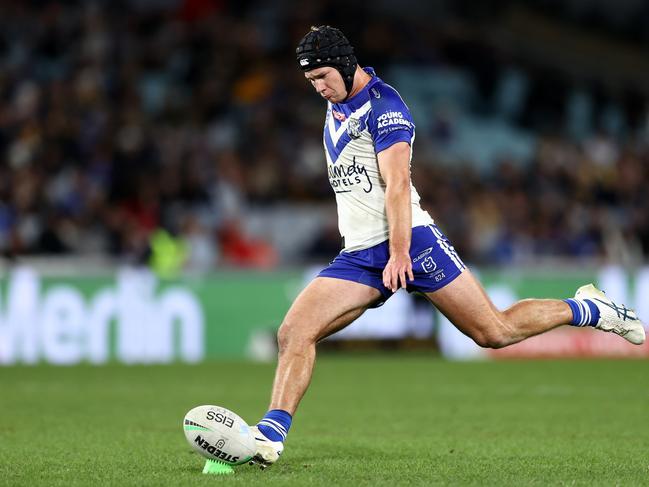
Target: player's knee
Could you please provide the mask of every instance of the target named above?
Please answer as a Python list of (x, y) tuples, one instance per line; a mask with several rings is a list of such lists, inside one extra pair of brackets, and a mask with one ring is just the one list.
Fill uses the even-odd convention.
[(464, 327), (465, 332), (468, 329), (467, 333), (479, 347), (496, 349), (505, 347), (513, 343), (514, 334), (515, 329), (510, 322), (509, 317), (504, 313), (499, 311), (490, 316), (472, 324), (474, 326), (468, 326)]
[(502, 348), (508, 345), (509, 342), (505, 334), (498, 330), (491, 329), (493, 330), (489, 330), (481, 331), (472, 335), (472, 337), (476, 344), (483, 348), (490, 348), (495, 349)]
[(299, 350), (312, 345), (315, 341), (303, 326), (300, 326), (289, 320), (285, 320), (280, 327), (277, 334), (278, 347), (280, 354), (290, 350)]

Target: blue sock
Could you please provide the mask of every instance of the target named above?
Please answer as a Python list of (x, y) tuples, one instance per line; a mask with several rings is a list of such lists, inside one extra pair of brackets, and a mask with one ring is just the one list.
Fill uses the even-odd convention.
[(292, 421), (292, 417), (288, 412), (278, 409), (268, 411), (264, 417), (257, 425), (262, 434), (272, 441), (284, 441), (290, 428)]
[(585, 326), (596, 326), (600, 316), (599, 310), (595, 304), (589, 299), (579, 299), (569, 298), (571, 299), (563, 299), (570, 307), (572, 311), (573, 317), (571, 325), (580, 327)]

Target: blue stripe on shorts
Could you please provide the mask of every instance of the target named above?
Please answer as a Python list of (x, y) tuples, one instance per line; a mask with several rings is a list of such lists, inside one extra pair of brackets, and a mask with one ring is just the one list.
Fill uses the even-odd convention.
[[(407, 281), (407, 292), (419, 292), (426, 293), (435, 291), (445, 286), (459, 276), (466, 267), (448, 239), (435, 224), (413, 227), (410, 252), (414, 277), (414, 281)], [(384, 302), (394, 293), (383, 285), (382, 274), (389, 258), (389, 242), (385, 241), (370, 248), (351, 252), (342, 252), (324, 269), (319, 273), (317, 277), (330, 277), (358, 282), (378, 289), (383, 294)]]

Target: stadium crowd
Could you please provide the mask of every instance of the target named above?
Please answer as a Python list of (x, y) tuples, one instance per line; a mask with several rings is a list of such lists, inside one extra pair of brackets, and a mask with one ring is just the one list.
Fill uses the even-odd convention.
[[(504, 152), (487, 166), (443, 156), (443, 145), (454, 136), (453, 123), (442, 119), (418, 129), (412, 175), (424, 203), (469, 263), (530, 263), (541, 257), (644, 259), (649, 258), (649, 210), (643, 191), (649, 184), (649, 123), (646, 93), (629, 92), (618, 98), (596, 83), (595, 112), (620, 100), (612, 123), (598, 122), (571, 136), (563, 129), (573, 80), (563, 76), (539, 76), (538, 66), (522, 63), (505, 52), (458, 35), (456, 23), (442, 24), (434, 34), (423, 21), (387, 20), (379, 10), (353, 31), (348, 17), (324, 8), (333, 2), (314, 2), (298, 12), (280, 1), (275, 7), (224, 1), (195, 0), (155, 2), (98, 2), (6, 1), (0, 7), (0, 248), (6, 256), (42, 254), (94, 254), (141, 261), (149, 256), (152, 235), (162, 229), (186, 243), (190, 262), (199, 267), (274, 264), (272, 244), (246, 234), (244, 222), (249, 209), (284, 204), (331, 204), (334, 198), (328, 183), (321, 141), (324, 107), (296, 68), (293, 56), (295, 42), (318, 18), (347, 30), (363, 65), (375, 66), (380, 75), (393, 64), (438, 67), (451, 66), (469, 75), (478, 94), (468, 111), (496, 119), (491, 103), (500, 77), (514, 61), (531, 85), (515, 116), (506, 122), (534, 136), (533, 153), (525, 160)], [(326, 230), (295, 259), (310, 259), (334, 237)]]

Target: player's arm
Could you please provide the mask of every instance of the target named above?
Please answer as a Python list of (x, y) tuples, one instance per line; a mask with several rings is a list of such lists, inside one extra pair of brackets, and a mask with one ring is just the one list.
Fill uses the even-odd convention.
[(411, 192), (410, 187), (410, 145), (406, 142), (398, 142), (377, 154), (380, 173), (386, 185), (385, 198), (386, 211), (389, 229), (389, 244), (390, 258), (383, 272), (383, 284), (394, 292), (400, 286), (406, 288), (406, 276), (411, 280), (414, 279), (409, 251), (411, 242), (412, 226)]

